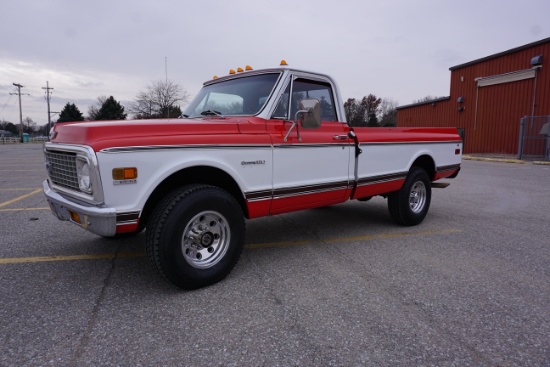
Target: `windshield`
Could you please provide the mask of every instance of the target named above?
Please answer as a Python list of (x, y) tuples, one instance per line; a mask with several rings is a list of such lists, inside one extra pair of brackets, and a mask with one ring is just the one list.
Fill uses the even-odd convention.
[(254, 75), (225, 81), (204, 86), (184, 111), (185, 117), (199, 117), (207, 115), (216, 115), (220, 116), (237, 115), (254, 115), (260, 112), (272, 91), (279, 77), (280, 73), (272, 73), (268, 74)]

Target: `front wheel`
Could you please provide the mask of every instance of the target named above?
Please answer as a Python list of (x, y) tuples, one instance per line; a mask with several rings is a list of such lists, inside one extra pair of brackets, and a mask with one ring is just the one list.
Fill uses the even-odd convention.
[(431, 182), (425, 170), (418, 167), (412, 167), (401, 190), (388, 194), (388, 209), (393, 220), (398, 224), (409, 226), (417, 225), (423, 221), (428, 211), (431, 200)]
[(227, 192), (217, 187), (193, 185), (181, 188), (166, 196), (155, 209), (147, 227), (146, 236), (146, 250), (151, 263), (161, 275), (177, 286), (184, 289), (194, 289), (213, 284), (221, 280), (233, 269), (241, 254), (244, 243), (244, 218), (241, 208), (235, 199)]

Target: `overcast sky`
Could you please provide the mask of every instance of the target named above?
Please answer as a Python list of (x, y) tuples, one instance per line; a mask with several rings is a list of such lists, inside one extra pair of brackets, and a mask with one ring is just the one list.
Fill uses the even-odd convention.
[(44, 90), (47, 80), (53, 89), (51, 111), (60, 111), (67, 102), (75, 103), (84, 115), (99, 96), (113, 96), (124, 104), (128, 103), (152, 81), (165, 78), (166, 69), (169, 79), (181, 85), (192, 95), (196, 94), (205, 80), (227, 74), (230, 69), (250, 65), (255, 69), (278, 66), (282, 58), (291, 66), (323, 72), (337, 79), (344, 99), (372, 94), (394, 100), (403, 105), (426, 96), (445, 96), (449, 94), (450, 67), (539, 40), (550, 36), (550, 0), (460, 0), (385, 0), (373, 1), (323, 0), (265, 1), (259, 0), (199, 1), (157, 1), (0, 0), (0, 119), (19, 123), (19, 106), (13, 83), (23, 84), (22, 95), (23, 118), (30, 117), (40, 125), (47, 123), (47, 109)]

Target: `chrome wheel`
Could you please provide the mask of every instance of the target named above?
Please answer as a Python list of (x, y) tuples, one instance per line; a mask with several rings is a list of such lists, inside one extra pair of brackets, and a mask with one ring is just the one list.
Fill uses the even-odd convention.
[(409, 198), (409, 202), (410, 208), (413, 213), (420, 213), (424, 208), (426, 202), (427, 196), (427, 192), (425, 184), (421, 181), (416, 181), (413, 185), (410, 192)]
[(230, 244), (230, 230), (228, 222), (220, 213), (213, 211), (204, 211), (193, 217), (186, 226), (182, 238), (181, 248), (185, 259), (192, 267), (200, 269), (210, 268), (219, 262), (224, 256)]

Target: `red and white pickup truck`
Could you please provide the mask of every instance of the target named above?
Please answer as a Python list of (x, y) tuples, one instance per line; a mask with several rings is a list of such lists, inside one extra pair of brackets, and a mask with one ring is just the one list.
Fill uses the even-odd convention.
[(61, 220), (70, 221), (91, 232), (106, 237), (140, 232), (146, 227), (146, 250), (152, 264), (162, 276), (181, 288), (192, 289), (212, 284), (224, 278), (236, 264), (243, 249), (245, 234), (245, 220), (341, 203), (351, 199), (366, 200), (375, 195), (387, 197), (390, 217), (400, 225), (416, 225), (423, 221), (430, 204), (432, 183), (440, 179), (456, 177), (461, 165), (462, 143), (456, 128), (381, 128), (350, 127), (346, 122), (342, 99), (335, 81), (327, 75), (284, 67), (270, 69), (250, 70), (207, 81), (179, 119), (65, 123), (55, 125), (44, 148), (48, 178), (42, 186), (53, 213)]

